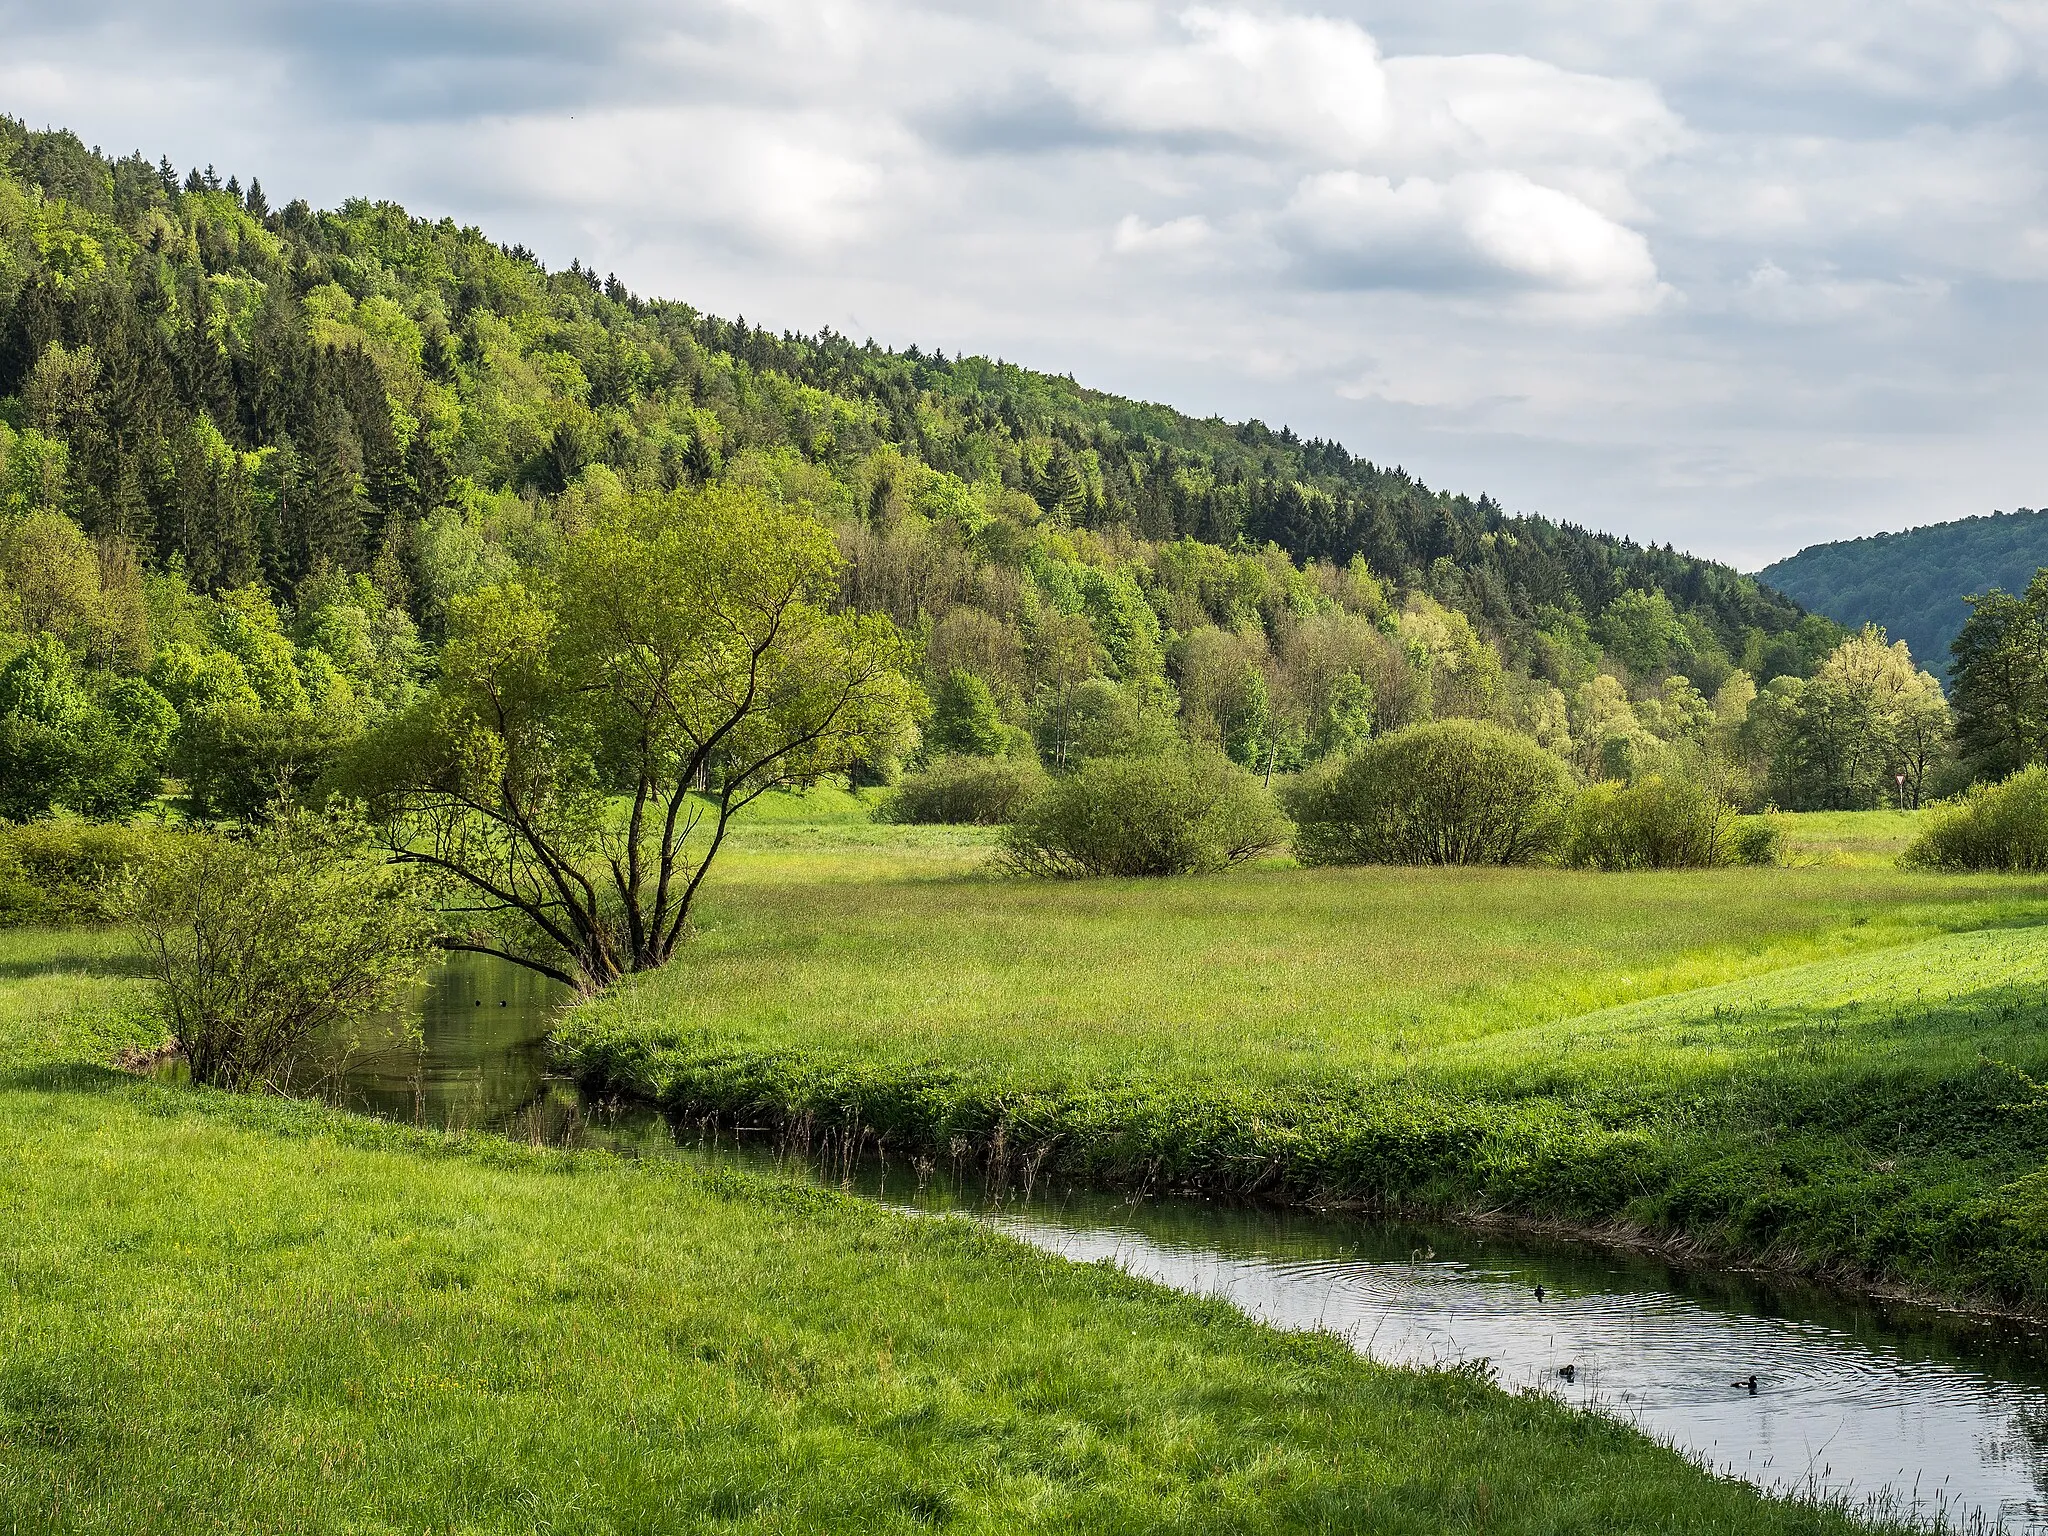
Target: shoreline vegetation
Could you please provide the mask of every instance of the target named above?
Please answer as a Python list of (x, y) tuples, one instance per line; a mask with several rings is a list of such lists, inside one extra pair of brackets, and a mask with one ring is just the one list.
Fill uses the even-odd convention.
[(1473, 1371), (1380, 1368), (1335, 1338), (1264, 1329), (1223, 1303), (1178, 1295), (1105, 1266), (1063, 1262), (961, 1220), (911, 1218), (788, 1180), (520, 1146), (501, 1138), (398, 1127), (307, 1102), (169, 1086), (90, 1064), (154, 1040), (125, 937), (109, 930), (0, 933), (0, 1135), (8, 1283), (0, 1288), (0, 1517), (20, 1529), (171, 1531), (220, 1522), (327, 1530), (675, 1528), (737, 1530), (1234, 1530), (1843, 1532), (1907, 1528), (1713, 1477), (1629, 1427), (1534, 1395), (1508, 1396)]

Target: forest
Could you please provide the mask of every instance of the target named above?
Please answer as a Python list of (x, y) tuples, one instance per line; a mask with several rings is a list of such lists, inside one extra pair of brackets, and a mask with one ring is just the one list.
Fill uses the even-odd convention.
[[(1006, 730), (1061, 766), (1090, 731), (1096, 748), (1156, 717), (1268, 774), (1302, 768), (1374, 732), (1437, 716), (1485, 717), (1542, 743), (1592, 776), (1665, 767), (1709, 774), (1740, 804), (1855, 806), (1897, 798), (1895, 744), (1833, 770), (1831, 742), (1870, 735), (1871, 691), (1797, 701), (1846, 634), (1728, 567), (1429, 488), (1402, 471), (1258, 422), (1202, 421), (997, 361), (767, 331), (634, 294), (578, 264), (551, 274), (525, 249), (367, 201), (322, 213), (213, 172), (99, 155), (65, 132), (33, 132), (0, 126), (0, 458), (5, 471), (0, 746), (14, 765), (1, 815), (121, 815), (151, 801), (168, 772), (201, 818), (245, 816), (287, 780), (309, 784), (359, 732), (403, 709), (433, 671), (452, 602), (538, 563), (605, 506), (721, 485), (804, 511), (832, 528), (845, 567), (837, 602), (896, 622), (927, 694), (987, 693)], [(1910, 694), (1919, 673), (1881, 646), (1833, 673), (1876, 670)], [(901, 765), (877, 760), (857, 774), (887, 780)]]
[(1945, 658), (1971, 611), (1968, 599), (1997, 589), (2013, 595), (2025, 589), (2036, 570), (2048, 562), (2048, 512), (2021, 507), (2016, 510), (1813, 546), (1763, 569), (1757, 578), (1809, 608), (1853, 629), (1875, 623), (1930, 662)]

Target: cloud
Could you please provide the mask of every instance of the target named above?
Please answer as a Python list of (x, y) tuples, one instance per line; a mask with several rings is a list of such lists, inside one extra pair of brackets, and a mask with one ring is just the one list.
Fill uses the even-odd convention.
[(1305, 179), (1289, 203), (1282, 222), (1306, 265), (1332, 284), (1428, 289), (1507, 284), (1605, 298), (1618, 310), (1648, 309), (1658, 297), (1657, 269), (1645, 239), (1576, 199), (1509, 170), (1462, 173), (1443, 182), (1416, 176), (1399, 181), (1355, 172), (1328, 172)]
[(1195, 410), (1287, 421), (1443, 483), (1623, 531), (1759, 559), (1866, 516), (1878, 525), (2041, 499), (2048, 298), (2048, 11), (2035, 0), (1473, 0), (1453, 7), (1416, 0), (978, 0), (197, 0), (177, 9), (135, 0), (0, 1), (0, 109), (74, 127), (89, 141), (261, 177), (274, 199), (384, 196), (619, 275), (635, 288), (772, 323), (994, 352)]
[(1197, 8), (1183, 14), (1184, 41), (1076, 59), (1054, 76), (1089, 119), (1108, 128), (1199, 143), (1278, 146), (1344, 162), (1365, 158), (1385, 143), (1389, 126), (1387, 80), (1373, 39), (1355, 24), (1321, 17), (1271, 16)]

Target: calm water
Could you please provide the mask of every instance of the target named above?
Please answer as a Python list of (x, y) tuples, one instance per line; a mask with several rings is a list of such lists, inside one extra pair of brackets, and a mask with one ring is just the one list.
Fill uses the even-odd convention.
[(571, 1085), (546, 1074), (544, 1034), (563, 989), (480, 957), (457, 957), (426, 988), (417, 1047), (396, 1030), (346, 1075), (344, 1101), (392, 1119), (500, 1130), (518, 1137), (761, 1167), (829, 1181), (906, 1210), (969, 1213), (1033, 1244), (1083, 1261), (1103, 1260), (1183, 1290), (1222, 1297), (1279, 1327), (1331, 1329), (1377, 1360), (1423, 1365), (1487, 1360), (1502, 1386), (1535, 1389), (1624, 1418), (1721, 1469), (1763, 1485), (1882, 1499), (1925, 1516), (2048, 1533), (2048, 1337), (2030, 1329), (1858, 1301), (1821, 1289), (1725, 1273), (1695, 1273), (1575, 1244), (1482, 1238), (1464, 1230), (1170, 1199), (1141, 1201), (1063, 1189), (998, 1197), (971, 1172), (871, 1157), (848, 1161), (752, 1144), (709, 1146), (642, 1109), (582, 1104)]

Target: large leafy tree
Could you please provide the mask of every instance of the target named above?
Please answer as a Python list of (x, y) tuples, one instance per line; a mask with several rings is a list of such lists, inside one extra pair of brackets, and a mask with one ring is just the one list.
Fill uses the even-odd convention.
[(475, 926), (449, 946), (497, 954), (590, 991), (668, 961), (686, 933), (694, 902), (738, 811), (769, 789), (800, 787), (904, 745), (918, 695), (902, 673), (907, 649), (888, 619), (831, 610), (840, 558), (828, 528), (753, 491), (721, 488), (624, 500), (569, 537), (554, 567), (453, 602), (439, 680), (424, 699), (367, 737), (341, 781), (383, 812), (394, 857), (437, 871), (465, 895)]
[(2038, 571), (2021, 596), (1997, 590), (1969, 599), (1973, 611), (1952, 645), (1952, 676), (1959, 751), (1978, 778), (2002, 778), (2028, 764), (2048, 760), (2048, 570)]
[(1917, 807), (1930, 775), (1948, 755), (1951, 735), (1950, 710), (1937, 681), (1916, 666), (1904, 641), (1888, 643), (1882, 630), (1869, 626), (1831, 651), (1811, 679), (1775, 678), (1753, 708), (1753, 718), (1770, 746), (1773, 791), (1782, 803), (1799, 809), (1869, 809), (1900, 799)]

